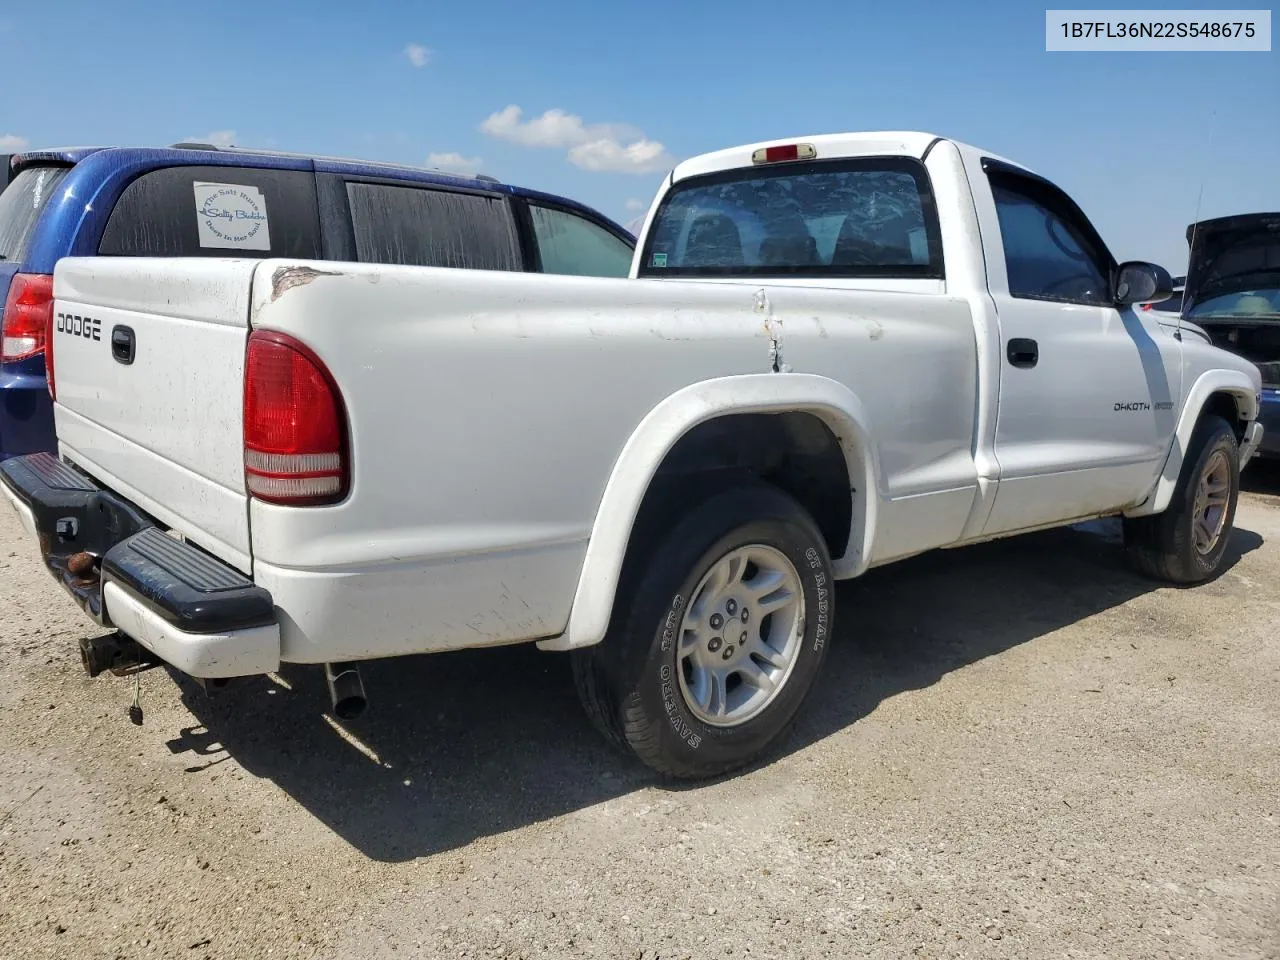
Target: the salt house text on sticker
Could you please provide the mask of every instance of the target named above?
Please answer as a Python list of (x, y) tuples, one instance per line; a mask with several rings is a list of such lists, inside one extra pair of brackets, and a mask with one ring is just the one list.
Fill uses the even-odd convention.
[(270, 251), (269, 222), (265, 200), (260, 190), (253, 186), (203, 182), (194, 182), (194, 189), (199, 243), (201, 247)]

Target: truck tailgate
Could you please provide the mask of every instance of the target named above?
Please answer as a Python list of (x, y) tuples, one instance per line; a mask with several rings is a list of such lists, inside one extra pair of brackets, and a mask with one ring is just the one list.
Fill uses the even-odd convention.
[(97, 257), (61, 259), (54, 273), (55, 316), (51, 343), (56, 394), (55, 421), (61, 453), (103, 483), (202, 547), (244, 571), (250, 571), (248, 513), (243, 474), (242, 396), (252, 274), (258, 261)]

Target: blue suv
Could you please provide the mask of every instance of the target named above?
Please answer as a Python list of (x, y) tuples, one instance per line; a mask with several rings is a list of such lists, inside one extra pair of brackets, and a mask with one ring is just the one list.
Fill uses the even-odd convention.
[(635, 239), (625, 228), (581, 203), (480, 177), (459, 176), (405, 166), (178, 143), (170, 148), (88, 148), (30, 151), (10, 156), (0, 182), (0, 302), (4, 302), (0, 378), (0, 458), (56, 449), (52, 404), (45, 378), (45, 346), (52, 310), (52, 275), (58, 259), (68, 256), (196, 256), (279, 257), (620, 277), (629, 274)]

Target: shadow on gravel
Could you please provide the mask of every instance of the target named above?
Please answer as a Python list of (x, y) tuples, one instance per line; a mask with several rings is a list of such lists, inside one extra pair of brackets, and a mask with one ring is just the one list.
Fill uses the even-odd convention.
[[(540, 653), (530, 646), (370, 662), (363, 669), (370, 707), (350, 728), (350, 740), (327, 715), (328, 701), (320, 669), (295, 667), (282, 674), (290, 690), (263, 678), (243, 682), (209, 697), (191, 680), (181, 681), (184, 699), (203, 727), (181, 732), (169, 748), (191, 759), (191, 776), (231, 755), (252, 775), (268, 778), (354, 847), (377, 861), (402, 861), (466, 845), (475, 839), (566, 814), (655, 782), (643, 767), (611, 751), (589, 725), (576, 700), (565, 656)], [(840, 586), (837, 631), (824, 674), (795, 731), (773, 754), (785, 755), (855, 723), (891, 695), (929, 686), (950, 672), (1147, 593), (1157, 586), (1127, 571), (1119, 546), (1118, 523), (1108, 521), (916, 557)], [(1263, 543), (1257, 533), (1235, 530), (1228, 559), (1230, 565)]]

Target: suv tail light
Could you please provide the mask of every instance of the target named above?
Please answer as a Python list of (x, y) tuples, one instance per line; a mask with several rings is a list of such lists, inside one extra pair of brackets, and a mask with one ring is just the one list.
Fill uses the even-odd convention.
[(0, 361), (13, 362), (36, 356), (44, 351), (53, 315), (53, 275), (17, 273), (12, 277), (4, 309), (2, 327), (2, 345), (0, 349)]
[(292, 505), (315, 505), (337, 502), (347, 495), (349, 484), (349, 457), (345, 409), (337, 387), (325, 365), (308, 347), (284, 333), (256, 330), (249, 335), (246, 358), (244, 402), (244, 462), (246, 487), (250, 495), (262, 501)]

